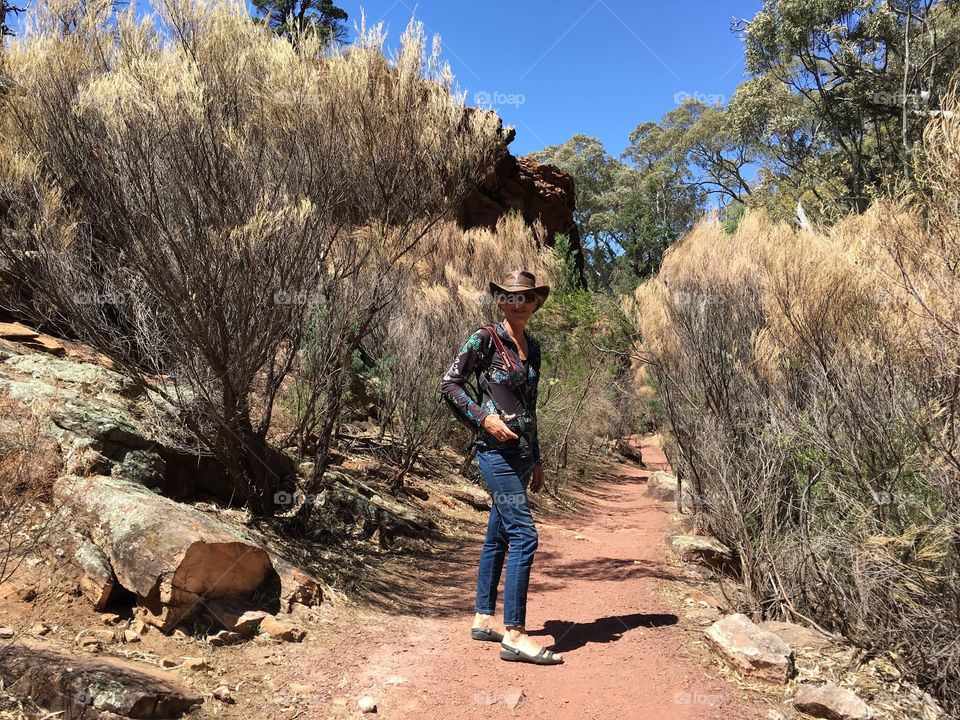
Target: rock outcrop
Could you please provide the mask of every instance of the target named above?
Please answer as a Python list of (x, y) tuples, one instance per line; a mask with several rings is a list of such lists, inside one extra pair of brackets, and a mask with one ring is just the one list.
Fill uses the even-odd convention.
[(502, 152), (492, 172), (461, 205), (458, 221), (463, 228), (484, 227), (493, 228), (500, 218), (512, 210), (517, 210), (530, 225), (539, 220), (546, 230), (546, 243), (552, 246), (557, 234), (568, 235), (575, 257), (578, 271), (582, 273), (584, 268), (579, 230), (574, 220), (575, 202), (575, 187), (573, 178), (555, 166), (539, 163), (527, 157), (515, 157), (507, 150), (515, 135), (515, 131), (505, 131)]
[(0, 657), (0, 678), (9, 692), (30, 697), (40, 706), (71, 720), (93, 720), (106, 717), (139, 718), (177, 718), (203, 702), (202, 698), (158, 671), (136, 663), (115, 658), (66, 655), (41, 644), (18, 642), (4, 647)]

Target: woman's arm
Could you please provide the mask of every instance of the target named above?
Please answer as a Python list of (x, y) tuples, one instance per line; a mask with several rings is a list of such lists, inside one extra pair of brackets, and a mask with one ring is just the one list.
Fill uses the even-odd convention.
[(483, 422), (489, 413), (470, 398), (465, 389), (464, 383), (471, 378), (476, 368), (486, 363), (492, 348), (492, 339), (488, 331), (482, 328), (474, 332), (461, 348), (441, 383), (441, 392), (453, 401), (461, 411), (478, 429), (482, 428)]

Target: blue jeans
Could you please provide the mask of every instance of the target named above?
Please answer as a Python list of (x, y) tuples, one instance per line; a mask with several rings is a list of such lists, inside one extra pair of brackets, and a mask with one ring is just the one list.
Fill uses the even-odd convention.
[(509, 626), (524, 626), (525, 622), (527, 592), (531, 568), (538, 542), (538, 535), (527, 501), (526, 488), (534, 466), (533, 458), (520, 458), (514, 453), (501, 450), (485, 450), (476, 453), (477, 465), (493, 498), (485, 539), (480, 556), (475, 609), (479, 614), (494, 615), (499, 583), (507, 550), (509, 554), (504, 590), (504, 625)]

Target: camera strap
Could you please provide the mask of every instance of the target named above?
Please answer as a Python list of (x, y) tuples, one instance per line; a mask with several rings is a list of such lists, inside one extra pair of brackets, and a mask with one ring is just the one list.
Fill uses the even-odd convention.
[[(493, 341), (495, 347), (500, 354), (504, 365), (511, 374), (517, 366), (516, 363), (512, 362), (502, 340), (496, 330), (495, 326), (482, 326), (491, 334)], [(523, 368), (524, 374), (522, 390), (519, 394), (520, 401), (526, 415), (530, 416), (528, 392), (529, 394), (529, 388), (527, 376), (528, 371), (525, 365)], [(488, 381), (482, 372), (478, 369), (478, 380), (481, 390), (485, 391), (492, 401), (492, 394), (490, 390)]]

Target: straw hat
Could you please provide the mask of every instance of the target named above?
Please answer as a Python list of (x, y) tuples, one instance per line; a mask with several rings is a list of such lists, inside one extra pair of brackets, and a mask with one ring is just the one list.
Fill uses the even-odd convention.
[(522, 294), (533, 294), (538, 298), (537, 309), (542, 306), (551, 291), (548, 285), (536, 285), (536, 278), (534, 274), (524, 270), (516, 270), (505, 274), (500, 284), (492, 281), (489, 284), (491, 294), (495, 297), (503, 295)]

